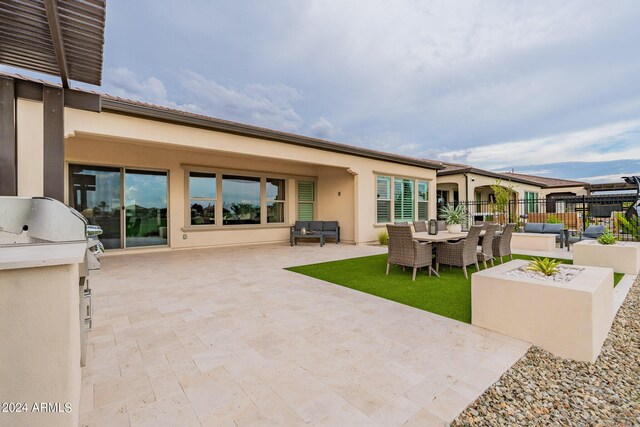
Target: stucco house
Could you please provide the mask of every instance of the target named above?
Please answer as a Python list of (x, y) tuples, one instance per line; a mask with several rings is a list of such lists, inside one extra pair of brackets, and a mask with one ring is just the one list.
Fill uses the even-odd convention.
[(547, 197), (577, 195), (588, 195), (588, 184), (584, 182), (528, 175), (510, 172), (495, 172), (477, 168), (470, 165), (445, 162), (441, 162), (444, 167), (437, 172), (437, 195), (439, 204), (454, 203), (464, 200), (485, 202), (490, 200), (493, 193), (490, 185), (495, 185), (498, 179), (505, 185), (512, 184), (514, 192), (514, 200), (542, 199)]
[[(15, 112), (15, 157), (13, 170), (4, 170), (4, 174), (15, 174), (15, 188), (10, 188), (6, 180), (2, 193), (7, 195), (55, 197), (76, 208), (92, 223), (100, 225), (104, 231), (101, 241), (111, 250), (199, 247), (288, 241), (290, 226), (297, 220), (337, 220), (341, 224), (341, 241), (357, 244), (376, 240), (379, 232), (387, 222), (435, 218), (437, 201), (431, 196), (440, 162), (396, 155), (218, 119), (100, 94), (62, 88), (58, 85), (17, 75), (5, 74), (0, 77), (3, 83), (5, 97), (12, 105), (5, 104), (5, 113)], [(58, 134), (52, 135), (52, 123), (60, 128)], [(51, 99), (51, 93), (59, 94), (65, 100)]]

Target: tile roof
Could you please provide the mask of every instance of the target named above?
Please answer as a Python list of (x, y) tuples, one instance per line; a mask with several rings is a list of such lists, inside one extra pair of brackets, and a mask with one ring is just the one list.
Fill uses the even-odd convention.
[(539, 186), (543, 188), (570, 187), (589, 185), (584, 182), (561, 179), (544, 177), (508, 172), (495, 172), (476, 168), (470, 165), (446, 162), (442, 162), (444, 168), (438, 171), (439, 176), (451, 175), (461, 173), (473, 173), (484, 176)]
[(539, 183), (541, 186), (550, 188), (557, 187), (564, 187), (587, 186), (588, 183), (579, 181), (539, 176), (518, 173), (512, 172), (503, 172), (504, 175), (515, 178), (524, 179), (535, 182)]
[[(140, 117), (191, 126), (195, 126), (211, 130), (264, 139), (346, 154), (433, 169), (441, 169), (443, 164), (439, 161), (407, 156), (315, 138), (217, 118), (162, 106), (119, 97), (103, 93), (74, 88), (74, 90), (100, 95), (102, 102), (102, 109), (106, 111), (132, 115)], [(0, 71), (0, 76), (4, 76), (59, 87), (61, 85), (42, 80)]]

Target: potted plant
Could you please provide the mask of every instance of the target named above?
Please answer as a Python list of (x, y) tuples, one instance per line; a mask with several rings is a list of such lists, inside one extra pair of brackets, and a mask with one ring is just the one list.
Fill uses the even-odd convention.
[(440, 218), (446, 222), (447, 226), (447, 230), (451, 233), (460, 233), (462, 230), (462, 226), (468, 224), (468, 214), (466, 210), (465, 205), (461, 204), (454, 206), (452, 204), (448, 204), (440, 208)]

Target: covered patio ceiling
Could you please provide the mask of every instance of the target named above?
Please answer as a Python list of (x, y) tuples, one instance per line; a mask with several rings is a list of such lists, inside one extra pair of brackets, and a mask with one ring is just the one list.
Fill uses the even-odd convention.
[(68, 88), (71, 80), (97, 85), (101, 85), (103, 55), (106, 0), (1, 0), (0, 8), (0, 63), (60, 77), (64, 88)]

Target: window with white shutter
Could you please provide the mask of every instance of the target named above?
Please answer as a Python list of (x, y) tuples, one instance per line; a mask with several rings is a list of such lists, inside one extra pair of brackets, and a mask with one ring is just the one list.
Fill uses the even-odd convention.
[(303, 221), (310, 221), (314, 220), (315, 196), (315, 182), (311, 181), (298, 181), (297, 189), (298, 197), (298, 220)]

